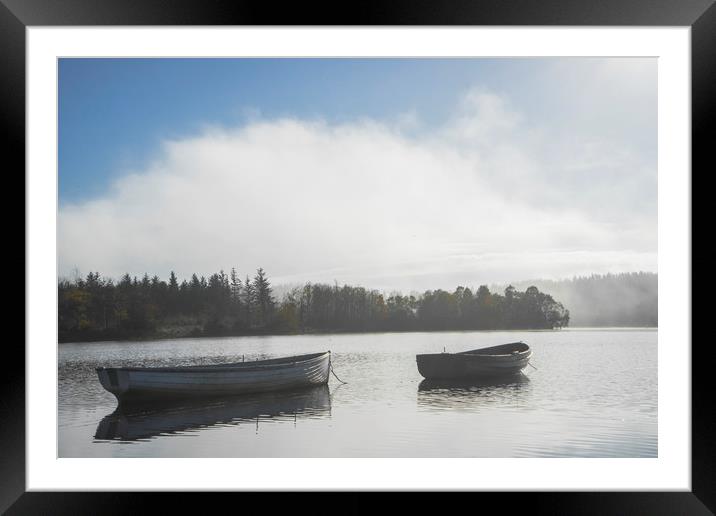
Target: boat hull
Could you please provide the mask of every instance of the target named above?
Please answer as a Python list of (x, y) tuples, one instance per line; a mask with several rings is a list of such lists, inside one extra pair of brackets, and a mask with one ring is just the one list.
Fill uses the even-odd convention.
[(100, 382), (105, 389), (115, 395), (120, 404), (139, 403), (151, 400), (166, 400), (182, 398), (232, 396), (234, 395), (297, 389), (327, 384), (330, 364), (330, 352), (316, 354), (244, 363), (210, 366), (197, 366), (170, 368), (98, 368), (97, 372)]
[(421, 354), (416, 356), (417, 365), (420, 373), (424, 378), (432, 380), (468, 379), (492, 378), (515, 375), (521, 372), (528, 364), (532, 352), (527, 345), (522, 343), (515, 343), (508, 345), (504, 345), (458, 353)]

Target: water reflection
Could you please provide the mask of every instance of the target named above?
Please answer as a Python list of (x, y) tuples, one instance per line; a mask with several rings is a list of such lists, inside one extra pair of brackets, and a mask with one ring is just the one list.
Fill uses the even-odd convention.
[(127, 408), (119, 407), (112, 413), (104, 417), (98, 425), (94, 436), (95, 440), (107, 440), (130, 441), (147, 439), (161, 435), (201, 429), (219, 425), (230, 425), (251, 422), (259, 426), (259, 421), (296, 421), (300, 419), (329, 417), (331, 408), (330, 393), (327, 384), (318, 387), (296, 391), (281, 392), (239, 396), (230, 398), (209, 400), (194, 400), (178, 403), (140, 406), (136, 405)]
[[(653, 457), (658, 455), (658, 334), (654, 331), (566, 331), (552, 332), (469, 332), (315, 335), (102, 343), (59, 345), (58, 380), (58, 457), (569, 457)], [(97, 428), (100, 420), (116, 408), (116, 399), (99, 384), (94, 368), (109, 364), (121, 366), (138, 365), (204, 364), (255, 358), (317, 352), (326, 349), (334, 350), (333, 365), (339, 378), (350, 383), (342, 386), (331, 376), (329, 401), (303, 403), (303, 408), (288, 408), (282, 415), (260, 416), (257, 436), (255, 414), (241, 414), (242, 409), (206, 418), (182, 413), (175, 419), (184, 425), (167, 422), (172, 414), (158, 415), (156, 408), (146, 411), (144, 423), (138, 414), (115, 418), (115, 430)], [(416, 353), (469, 349), (520, 340), (528, 341), (535, 353), (537, 370), (525, 369), (529, 382), (467, 385), (421, 383), (415, 360)], [(122, 441), (97, 439), (141, 436), (140, 426), (150, 427), (144, 440)], [(265, 408), (257, 412), (276, 414)]]
[(514, 375), (480, 380), (476, 379), (450, 380), (423, 380), (418, 387), (418, 404), (427, 408), (467, 408), (492, 403), (519, 402), (529, 389), (529, 378), (522, 373)]

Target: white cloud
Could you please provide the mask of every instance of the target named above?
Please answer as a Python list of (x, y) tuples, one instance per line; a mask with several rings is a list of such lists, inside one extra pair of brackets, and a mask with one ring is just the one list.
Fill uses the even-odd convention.
[(463, 98), (458, 111), (448, 127), (448, 134), (457, 140), (480, 148), (504, 141), (505, 136), (510, 134), (517, 128), (521, 121), (521, 116), (510, 107), (506, 99), (483, 89), (476, 88), (467, 92)]
[[(242, 275), (264, 266), (274, 282), (339, 281), (379, 288), (408, 290), (505, 281), (530, 277), (554, 277), (612, 270), (656, 270), (656, 215), (639, 208), (638, 190), (655, 179), (657, 172), (629, 154), (629, 147), (607, 143), (566, 142), (562, 146), (546, 138), (538, 121), (528, 121), (501, 96), (477, 88), (467, 93), (454, 117), (444, 127), (416, 136), (408, 133), (420, 120), (415, 112), (394, 123), (367, 120), (334, 125), (322, 121), (290, 119), (269, 120), (255, 119), (240, 128), (211, 128), (194, 137), (165, 143), (158, 158), (143, 171), (121, 178), (104, 198), (60, 208), (58, 229), (60, 275), (97, 270), (108, 276), (152, 274), (165, 278), (172, 269), (181, 277), (237, 267)], [(593, 181), (595, 173), (605, 175), (609, 181)]]

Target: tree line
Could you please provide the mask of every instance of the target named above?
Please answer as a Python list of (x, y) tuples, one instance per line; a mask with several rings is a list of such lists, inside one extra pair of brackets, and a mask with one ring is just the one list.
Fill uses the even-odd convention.
[(141, 279), (125, 274), (118, 282), (92, 271), (85, 278), (58, 281), (58, 329), (60, 341), (196, 336), (240, 335), (270, 333), (398, 331), (480, 330), (507, 329), (552, 329), (569, 325), (569, 310), (533, 285), (521, 292), (509, 285), (502, 294), (492, 293), (486, 285), (480, 286), (476, 291), (460, 286), (453, 291), (429, 290), (420, 295), (385, 294), (362, 287), (308, 283), (287, 292), (280, 301), (276, 300), (267, 274), (260, 267), (252, 277), (240, 278), (234, 268), (227, 275), (223, 270), (207, 278), (193, 274), (190, 279), (179, 282), (173, 271), (167, 281), (145, 275)]

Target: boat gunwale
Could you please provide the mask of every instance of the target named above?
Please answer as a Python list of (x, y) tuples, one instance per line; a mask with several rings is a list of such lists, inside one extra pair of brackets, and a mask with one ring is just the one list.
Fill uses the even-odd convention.
[[(481, 348), (465, 351), (453, 353), (439, 353), (417, 354), (416, 359), (420, 357), (436, 357), (440, 356), (445, 357), (513, 357), (517, 358), (531, 353), (531, 348), (525, 342), (518, 342), (508, 343), (495, 346), (491, 346), (486, 348)], [(495, 348), (500, 348), (509, 346), (511, 345), (523, 345), (525, 348), (516, 352), (502, 353), (487, 353), (483, 352)]]
[(217, 372), (250, 371), (288, 368), (325, 358), (327, 354), (330, 358), (331, 351), (330, 351), (302, 355), (298, 355), (268, 359), (260, 361), (231, 363), (227, 364), (217, 364), (182, 366), (154, 367), (100, 367), (96, 368), (97, 372), (110, 370), (130, 372), (163, 373), (179, 372), (184, 373), (206, 373)]

